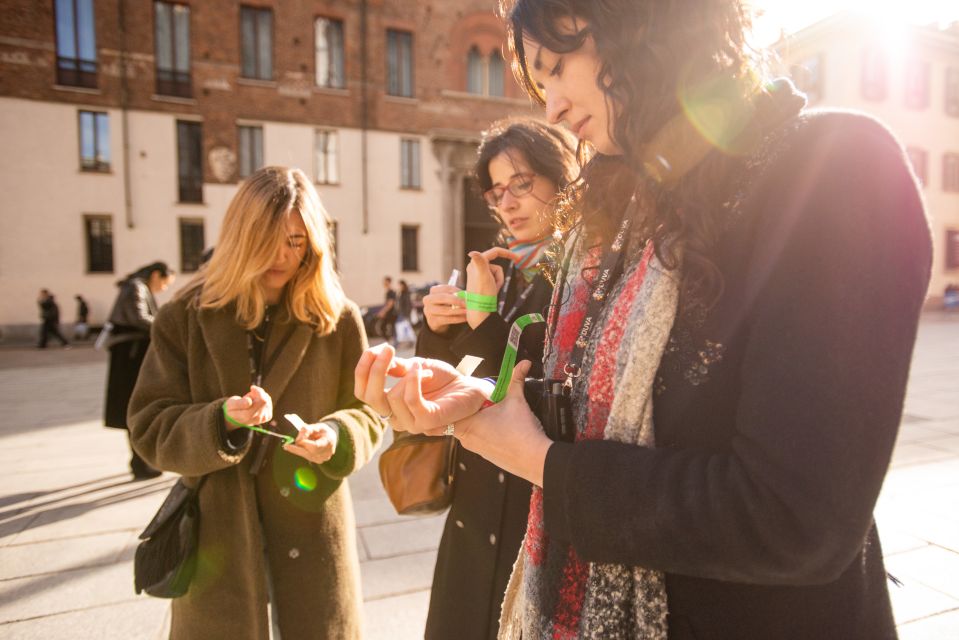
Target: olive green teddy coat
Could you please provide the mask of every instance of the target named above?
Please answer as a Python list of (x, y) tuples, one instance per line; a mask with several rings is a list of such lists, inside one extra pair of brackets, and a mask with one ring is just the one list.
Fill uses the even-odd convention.
[(354, 368), (367, 342), (358, 308), (349, 302), (332, 334), (318, 337), (309, 326), (283, 319), (274, 321), (267, 343), (266, 362), (288, 331), (293, 331), (261, 384), (274, 400), (274, 429), (296, 434), (282, 415), (295, 412), (309, 423), (335, 419), (341, 432), (334, 458), (318, 466), (273, 446), (257, 476), (250, 473), (253, 447), (249, 439), (236, 451), (222, 441), (218, 415), (227, 396), (246, 394), (251, 383), (247, 333), (234, 319), (234, 309), (199, 310), (179, 299), (160, 309), (152, 330), (152, 342), (130, 403), (128, 423), (134, 448), (150, 465), (191, 478), (208, 475), (199, 495), (201, 516), (197, 573), (187, 594), (173, 601), (171, 639), (221, 638), (268, 639), (266, 557), (270, 568), (282, 639), (361, 638), (361, 598), (353, 510), (346, 477), (371, 459), (386, 424), (354, 395)]

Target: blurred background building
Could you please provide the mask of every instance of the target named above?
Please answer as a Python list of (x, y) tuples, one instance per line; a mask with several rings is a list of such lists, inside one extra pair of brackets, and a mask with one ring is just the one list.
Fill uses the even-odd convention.
[(785, 71), (807, 95), (810, 106), (852, 108), (875, 115), (894, 131), (906, 148), (916, 174), (922, 183), (925, 201), (931, 217), (935, 252), (928, 307), (940, 306), (946, 284), (959, 284), (959, 24), (919, 26), (899, 21), (876, 20), (867, 15), (844, 11), (782, 39), (776, 46)]
[(205, 0), (201, 2), (58, 0), (0, 0), (0, 133), (5, 151), (0, 162), (3, 231), (0, 235), (0, 327), (8, 337), (36, 333), (38, 289), (46, 286), (58, 297), (64, 322), (73, 321), (72, 295), (82, 293), (91, 304), (93, 325), (102, 323), (115, 296), (115, 281), (143, 264), (163, 259), (179, 272), (177, 288), (196, 270), (203, 250), (215, 243), (226, 206), (244, 177), (267, 163), (297, 166), (312, 177), (335, 224), (338, 264), (348, 295), (361, 304), (382, 299), (381, 276), (403, 277), (412, 283), (445, 279), (470, 248), (489, 245), (495, 225), (468, 180), (480, 131), (496, 118), (533, 112), (502, 56), (506, 34), (490, 0), (319, 0), (307, 2)]

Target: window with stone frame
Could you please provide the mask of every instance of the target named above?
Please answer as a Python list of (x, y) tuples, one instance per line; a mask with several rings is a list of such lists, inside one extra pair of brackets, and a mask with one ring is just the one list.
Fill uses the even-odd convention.
[(156, 94), (188, 98), (192, 97), (190, 45), (190, 9), (188, 5), (157, 0), (154, 4), (155, 28), (155, 58)]
[(409, 189), (417, 189), (421, 188), (420, 175), (420, 141), (416, 139), (401, 139), (400, 150), (401, 170), (400, 174), (401, 180), (400, 188)]
[(114, 268), (112, 221), (112, 216), (100, 214), (83, 215), (86, 251), (86, 273), (112, 273)]
[(205, 237), (204, 220), (200, 218), (179, 218), (180, 266), (182, 273), (191, 273), (197, 271), (201, 265), (205, 246)]
[(945, 90), (944, 94), (945, 104), (944, 106), (946, 114), (953, 117), (959, 117), (959, 66), (947, 67), (945, 75)]
[(338, 158), (339, 154), (339, 138), (337, 130), (317, 129), (315, 133), (314, 150), (315, 180), (316, 184), (339, 184)]
[(109, 117), (107, 113), (80, 110), (78, 114), (79, 134), (80, 166), (82, 171), (99, 172), (109, 172), (111, 167)]
[(249, 176), (264, 165), (263, 150), (263, 128), (259, 126), (238, 126), (239, 175), (241, 179)]
[(98, 62), (97, 58), (94, 4), (93, 0), (54, 0), (54, 14), (56, 38), (56, 81), (59, 85), (97, 88)]
[(884, 101), (888, 92), (888, 61), (884, 50), (878, 46), (870, 46), (864, 50), (862, 59), (861, 78), (861, 93), (865, 99), (873, 101)]
[(241, 60), (241, 76), (245, 78), (263, 80), (271, 80), (273, 76), (273, 15), (271, 9), (242, 6), (240, 10)]
[(414, 97), (413, 36), (411, 32), (387, 29), (387, 94), (402, 97)]
[(203, 158), (202, 123), (191, 121), (177, 121), (178, 201), (185, 203), (201, 203), (203, 199)]
[(943, 166), (942, 187), (943, 191), (950, 192), (959, 192), (959, 153), (945, 153), (943, 157)]
[(415, 225), (401, 225), (401, 270), (404, 272), (419, 272), (418, 251), (418, 238), (419, 226)]
[(930, 64), (926, 61), (914, 57), (908, 59), (905, 66), (904, 103), (909, 109), (924, 109), (929, 106), (930, 98)]
[(343, 21), (319, 16), (315, 21), (315, 82), (318, 87), (341, 89), (345, 87), (344, 38)]

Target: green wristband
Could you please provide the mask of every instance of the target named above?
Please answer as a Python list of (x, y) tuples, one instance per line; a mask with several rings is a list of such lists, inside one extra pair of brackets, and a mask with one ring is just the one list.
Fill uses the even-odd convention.
[(283, 440), (283, 445), (292, 444), (296, 439), (292, 437), (264, 429), (258, 426), (244, 424), (234, 419), (228, 415), (225, 402), (222, 406), (223, 415), (226, 421), (238, 427), (245, 428), (260, 433), (278, 438)]
[(455, 294), (458, 298), (466, 300), (466, 309), (487, 312), (496, 312), (497, 308), (497, 296), (493, 295), (488, 295), (473, 293), (461, 290)]
[(490, 402), (497, 403), (505, 398), (516, 362), (520, 338), (523, 330), (531, 324), (544, 322), (543, 315), (536, 313), (523, 315), (515, 321), (511, 327), (509, 337), (496, 384), (490, 398)]

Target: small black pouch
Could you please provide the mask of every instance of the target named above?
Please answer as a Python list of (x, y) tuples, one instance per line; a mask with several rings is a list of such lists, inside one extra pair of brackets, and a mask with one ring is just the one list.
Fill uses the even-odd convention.
[(572, 443), (575, 439), (575, 426), (573, 420), (570, 399), (570, 388), (564, 384), (564, 380), (554, 379), (528, 379), (524, 383), (524, 395), (531, 409), (539, 419), (547, 436), (552, 440)]

